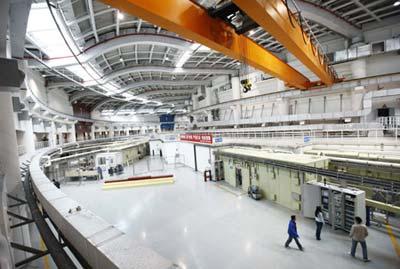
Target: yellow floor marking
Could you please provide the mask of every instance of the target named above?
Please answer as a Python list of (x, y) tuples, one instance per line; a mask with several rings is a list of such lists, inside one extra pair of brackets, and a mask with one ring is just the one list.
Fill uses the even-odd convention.
[(173, 178), (162, 178), (164, 179), (145, 180), (141, 180), (126, 182), (107, 183), (102, 186), (102, 190), (107, 190), (121, 188), (125, 188), (136, 187), (147, 186), (156, 185), (167, 184), (171, 184), (175, 182)]
[(392, 244), (395, 250), (395, 251), (400, 258), (400, 246), (397, 241), (396, 237), (394, 236), (393, 231), (391, 226), (386, 224), (386, 226), (385, 224), (388, 233), (391, 239)]
[[(48, 255), (45, 255), (44, 258), (44, 269), (49, 269), (49, 264)], [(45, 251), (47, 250), (44, 243), (43, 239), (41, 237), (40, 242), (40, 250)]]

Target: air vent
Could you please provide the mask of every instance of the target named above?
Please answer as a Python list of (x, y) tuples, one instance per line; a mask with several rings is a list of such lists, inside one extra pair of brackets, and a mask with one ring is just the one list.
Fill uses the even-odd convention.
[(385, 51), (385, 42), (383, 41), (381, 42), (373, 43), (372, 46), (372, 54), (374, 54), (381, 53)]

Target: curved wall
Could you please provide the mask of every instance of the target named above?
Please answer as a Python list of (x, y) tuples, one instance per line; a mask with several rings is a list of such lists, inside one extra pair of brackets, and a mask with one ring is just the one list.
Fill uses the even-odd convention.
[[(33, 188), (37, 198), (51, 219), (61, 232), (93, 268), (103, 269), (122, 268), (144, 268), (155, 269), (172, 268), (172, 263), (151, 249), (142, 246), (137, 242), (131, 240), (129, 236), (124, 233), (74, 200), (70, 198), (54, 185), (44, 173), (42, 169), (45, 160), (45, 156), (53, 153), (59, 150), (59, 148), (41, 149), (33, 158), (30, 165), (30, 172)], [(63, 148), (71, 147), (77, 143), (65, 144)], [(77, 210), (78, 205), (82, 210)], [(117, 207), (119, 205), (109, 205)]]

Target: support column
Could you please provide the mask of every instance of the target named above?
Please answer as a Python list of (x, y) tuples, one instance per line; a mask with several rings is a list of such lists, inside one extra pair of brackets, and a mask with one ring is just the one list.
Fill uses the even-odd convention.
[(197, 94), (193, 94), (192, 97), (192, 104), (193, 110), (199, 109), (198, 108), (198, 96)]
[(232, 77), (231, 81), (232, 89), (232, 99), (235, 100), (239, 99), (241, 98), (241, 94), (240, 83), (239, 77)]
[(76, 142), (76, 137), (75, 128), (75, 124), (71, 124), (71, 127), (69, 135), (70, 139), (69, 143), (70, 142)]
[(57, 133), (57, 129), (55, 125), (55, 122), (51, 121), (50, 124), (49, 142), (49, 146), (52, 147), (56, 147), (57, 145), (57, 139), (56, 137)]
[[(6, 191), (9, 193), (15, 193), (18, 188), (22, 190), (21, 180), (19, 170), (19, 159), (17, 147), (17, 143), (16, 130), (14, 122), (14, 114), (12, 104), (12, 100), (11, 91), (14, 89), (10, 87), (0, 87), (0, 154), (0, 170), (4, 175), (6, 182)], [(2, 0), (0, 3), (0, 57), (7, 58), (7, 48), (8, 44), (7, 39), (7, 34), (9, 14), (9, 0)]]
[(211, 87), (206, 87), (206, 94), (205, 98), (206, 102), (206, 106), (209, 106), (214, 104), (213, 100), (215, 100), (215, 98), (213, 98), (213, 92)]
[(22, 122), (23, 128), (24, 126), (23, 145), (28, 155), (35, 153), (35, 142), (33, 128), (32, 118), (28, 118), (27, 120), (23, 120)]
[(367, 76), (366, 67), (366, 60), (365, 58), (363, 59), (359, 59), (351, 62), (351, 66), (352, 78), (355, 79), (359, 78), (363, 78)]
[(238, 104), (231, 107), (231, 108), (233, 111), (233, 117), (234, 115), (233, 119), (236, 123), (237, 122), (242, 119), (241, 115), (242, 117), (241, 108), (242, 108), (240, 104)]
[(95, 140), (95, 127), (92, 123), (91, 128), (91, 140)]
[(0, 87), (0, 142), (0, 170), (4, 173), (6, 181), (7, 192), (12, 193), (18, 188), (16, 187), (21, 187), (21, 180), (19, 170), (19, 160), (17, 146), (17, 142), (16, 131), (14, 123), (14, 119), (11, 94), (5, 87)]

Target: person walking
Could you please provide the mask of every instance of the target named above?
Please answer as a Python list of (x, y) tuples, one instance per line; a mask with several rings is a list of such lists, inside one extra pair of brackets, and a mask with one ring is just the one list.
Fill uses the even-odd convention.
[(97, 168), (98, 175), (98, 179), (103, 180), (103, 172), (101, 167), (99, 165)]
[(322, 228), (324, 223), (324, 220), (321, 207), (319, 206), (317, 206), (315, 212), (316, 231), (316, 238), (317, 240), (321, 240), (321, 236), (320, 238)]
[(52, 181), (55, 186), (59, 189), (60, 189), (60, 183), (54, 179)]
[(368, 231), (366, 225), (362, 224), (362, 220), (360, 217), (356, 216), (355, 218), (355, 222), (352, 226), (350, 232), (350, 236), (352, 240), (352, 243), (350, 255), (355, 259), (355, 255), (358, 242), (359, 243), (361, 244), (363, 256), (363, 262), (367, 262), (371, 261), (368, 258), (367, 247), (365, 239), (368, 235)]
[(288, 248), (290, 243), (294, 239), (299, 249), (302, 251), (304, 250), (303, 246), (300, 244), (299, 240), (299, 236), (297, 230), (296, 220), (296, 216), (294, 215), (292, 215), (288, 225), (288, 234), (289, 236), (285, 244), (285, 247)]

